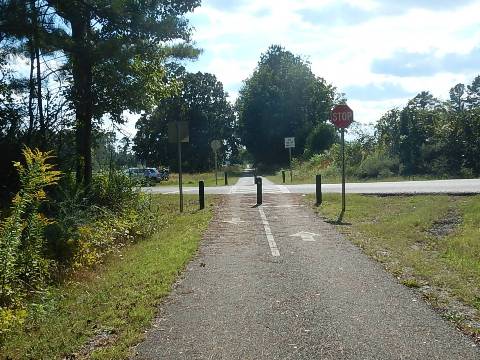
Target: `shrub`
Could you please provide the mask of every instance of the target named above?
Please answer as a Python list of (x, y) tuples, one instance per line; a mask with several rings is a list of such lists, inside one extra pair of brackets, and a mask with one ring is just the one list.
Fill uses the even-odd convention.
[(156, 222), (154, 218), (155, 213), (151, 209), (151, 197), (147, 195), (139, 195), (135, 204), (131, 207), (127, 207), (118, 211), (114, 211), (99, 208), (96, 215), (92, 216), (92, 221), (80, 225), (75, 233), (69, 240), (70, 246), (74, 249), (72, 263), (72, 268), (76, 269), (84, 267), (90, 267), (102, 262), (105, 256), (120, 249), (128, 244), (141, 239), (156, 231)]
[(357, 170), (357, 175), (362, 178), (370, 178), (385, 177), (392, 176), (394, 172), (398, 167), (398, 161), (395, 160), (380, 152), (376, 152), (367, 156), (360, 164)]
[(44, 284), (47, 277), (50, 263), (44, 256), (43, 252), (44, 246), (44, 238), (43, 233), (44, 229), (51, 221), (39, 212), (40, 205), (46, 199), (45, 188), (50, 185), (56, 184), (61, 173), (52, 169), (54, 167), (46, 162), (51, 158), (50, 153), (26, 148), (22, 151), (25, 158), (25, 165), (16, 161), (14, 165), (19, 174), (21, 188), (12, 201), (10, 215), (0, 225), (0, 306), (9, 306), (17, 302), (27, 293), (41, 288)]
[(72, 179), (62, 181), (56, 193), (57, 200), (51, 210), (56, 222), (48, 227), (47, 234), (49, 249), (52, 256), (64, 269), (73, 270), (85, 267), (90, 267), (101, 262), (106, 255), (115, 251), (132, 241), (140, 239), (145, 235), (154, 232), (155, 221), (151, 221), (154, 214), (151, 210), (151, 197), (141, 193), (133, 180), (121, 172), (95, 174), (90, 191), (86, 192), (83, 188), (77, 187)]
[(137, 202), (139, 193), (136, 189), (138, 184), (136, 180), (119, 171), (112, 171), (107, 173), (103, 172), (95, 175), (93, 179), (91, 189), (89, 193), (89, 201), (91, 205), (95, 205), (113, 210), (119, 210), (126, 207), (130, 207)]
[(325, 123), (321, 123), (316, 125), (307, 137), (305, 145), (305, 158), (310, 158), (313, 154), (322, 152), (329, 149), (337, 140), (337, 136), (336, 132), (335, 127), (329, 124)]

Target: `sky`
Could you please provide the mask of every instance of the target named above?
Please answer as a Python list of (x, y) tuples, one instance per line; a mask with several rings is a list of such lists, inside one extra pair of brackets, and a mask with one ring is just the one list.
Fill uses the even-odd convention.
[(214, 73), (223, 84), (232, 103), (236, 100), (243, 81), (252, 74), (262, 54), (273, 44), (281, 45), (287, 50), (308, 60), (315, 75), (323, 78), (347, 96), (349, 106), (354, 110), (355, 120), (365, 124), (374, 123), (387, 111), (396, 106), (404, 106), (408, 100), (420, 92), (425, 90), (442, 99), (447, 99), (449, 89), (459, 82), (470, 84), (476, 75), (480, 75), (480, 0), (258, 0), (204, 0), (201, 6), (188, 16), (193, 27), (193, 42), (204, 51), (197, 61), (187, 64), (187, 70)]

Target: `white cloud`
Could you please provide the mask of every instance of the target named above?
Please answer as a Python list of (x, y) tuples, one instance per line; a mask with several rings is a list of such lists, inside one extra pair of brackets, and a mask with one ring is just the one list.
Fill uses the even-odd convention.
[[(252, 73), (261, 53), (272, 44), (279, 44), (296, 54), (307, 56), (311, 62), (314, 73), (323, 77), (341, 90), (352, 86), (379, 85), (390, 82), (397, 84), (413, 94), (427, 89), (437, 97), (448, 98), (448, 89), (458, 82), (470, 82), (476, 74), (468, 73), (441, 73), (420, 78), (406, 77), (401, 78), (388, 74), (373, 73), (370, 68), (374, 59), (389, 58), (399, 51), (414, 53), (432, 53), (437, 56), (453, 53), (468, 54), (480, 41), (480, 25), (477, 20), (480, 9), (480, 1), (465, 1), (454, 4), (450, 2), (408, 2), (395, 5), (381, 0), (358, 1), (346, 0), (342, 3), (336, 0), (294, 0), (262, 1), (246, 0), (233, 11), (222, 11), (207, 0), (203, 6), (195, 11), (192, 19), (196, 27), (194, 38), (204, 50), (204, 58), (191, 67), (197, 70), (214, 73), (231, 93), (236, 94), (242, 81)], [(403, 98), (380, 101), (359, 101), (352, 98), (349, 102), (356, 112), (358, 122), (375, 122), (387, 109), (405, 104), (407, 100)], [(346, 3), (351, 11), (359, 10), (364, 19), (339, 26), (328, 14), (321, 14), (323, 9), (337, 7), (336, 16), (342, 16), (342, 8)], [(323, 16), (322, 21), (308, 22), (302, 18), (300, 11), (316, 11)]]

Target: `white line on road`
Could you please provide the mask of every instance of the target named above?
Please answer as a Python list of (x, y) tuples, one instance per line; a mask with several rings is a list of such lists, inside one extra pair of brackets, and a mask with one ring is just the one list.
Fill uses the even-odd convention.
[(265, 214), (262, 208), (258, 207), (259, 211), (265, 231), (268, 242), (272, 255), (272, 256), (277, 257), (275, 256), (280, 256), (280, 254), (273, 236), (272, 232)]
[(263, 207), (268, 208), (285, 208), (300, 207), (304, 207), (305, 205), (296, 204), (282, 205), (265, 205), (265, 203), (264, 202)]

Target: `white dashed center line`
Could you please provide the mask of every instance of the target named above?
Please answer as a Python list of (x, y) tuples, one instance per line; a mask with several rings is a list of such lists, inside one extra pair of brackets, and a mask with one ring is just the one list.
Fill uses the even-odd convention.
[(262, 208), (258, 207), (259, 211), (262, 221), (268, 242), (271, 252), (274, 257), (280, 256), (280, 254), (270, 228), (268, 221), (264, 212)]

